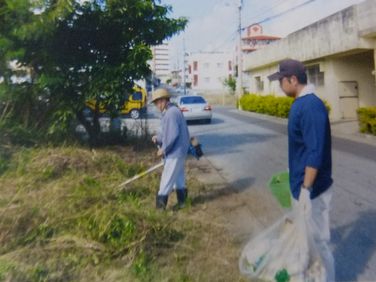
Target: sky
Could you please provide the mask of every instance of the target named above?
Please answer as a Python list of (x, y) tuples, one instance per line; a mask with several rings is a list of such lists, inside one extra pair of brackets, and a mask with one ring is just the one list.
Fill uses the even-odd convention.
[[(240, 0), (161, 0), (162, 4), (173, 6), (170, 16), (175, 17), (186, 17), (189, 21), (185, 31), (174, 37), (170, 40), (170, 51), (172, 67), (177, 69), (183, 60), (184, 45), (186, 52), (213, 51), (224, 51), (233, 50), (237, 40), (237, 33), (239, 18), (238, 9)], [(254, 0), (243, 0), (242, 11), (241, 15), (243, 28), (282, 13), (282, 16), (269, 20), (262, 23), (264, 34), (284, 37), (293, 32), (330, 15), (349, 6), (360, 3), (365, 0)]]

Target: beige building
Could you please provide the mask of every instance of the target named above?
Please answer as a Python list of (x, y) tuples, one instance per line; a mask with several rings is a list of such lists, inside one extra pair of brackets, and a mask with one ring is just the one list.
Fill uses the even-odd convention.
[(316, 85), (318, 95), (329, 102), (332, 109), (330, 118), (334, 120), (356, 118), (356, 108), (376, 105), (376, 85), (375, 72), (376, 56), (376, 0), (367, 0), (359, 4), (352, 6), (293, 33), (286, 37), (264, 48), (251, 53), (245, 56), (245, 69), (249, 74), (251, 78), (249, 87), (250, 91), (264, 95), (272, 93), (276, 95), (284, 95), (281, 91), (278, 82), (269, 82), (267, 76), (277, 70), (279, 61), (288, 58), (292, 58), (304, 62), (307, 68), (308, 80)]
[(150, 67), (156, 78), (161, 80), (162, 82), (166, 82), (166, 80), (170, 78), (171, 75), (169, 49), (169, 44), (167, 43), (163, 43), (163, 44), (156, 46), (151, 47), (153, 58), (149, 63)]

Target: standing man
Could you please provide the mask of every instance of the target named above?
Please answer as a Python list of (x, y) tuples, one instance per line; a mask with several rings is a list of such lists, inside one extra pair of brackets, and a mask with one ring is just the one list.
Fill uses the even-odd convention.
[(175, 105), (170, 102), (170, 94), (166, 89), (160, 88), (153, 93), (152, 102), (162, 114), (161, 123), (161, 129), (158, 135), (152, 137), (152, 141), (159, 146), (157, 154), (165, 159), (165, 162), (158, 193), (156, 197), (156, 209), (165, 209), (167, 205), (168, 197), (174, 187), (176, 191), (178, 203), (178, 208), (183, 208), (187, 197), (187, 190), (185, 184), (185, 163), (189, 147), (189, 133), (186, 121), (182, 113)]
[(281, 88), (286, 95), (295, 99), (290, 110), (288, 122), (288, 149), (290, 181), (290, 187), (293, 198), (297, 201), (304, 201), (304, 197), (308, 194), (312, 205), (311, 216), (312, 214), (313, 237), (320, 249), (327, 276), (327, 281), (334, 281), (335, 276), (334, 265), (334, 259), (328, 245), (330, 238), (329, 211), (332, 194), (331, 186), (333, 182), (332, 178), (331, 137), (330, 125), (327, 110), (323, 102), (314, 94), (315, 90), (313, 85), (307, 85), (307, 79), (306, 70), (303, 64), (298, 61), (289, 59), (281, 62), (279, 66), (279, 71), (273, 74), (268, 77), (270, 81), (279, 80)]

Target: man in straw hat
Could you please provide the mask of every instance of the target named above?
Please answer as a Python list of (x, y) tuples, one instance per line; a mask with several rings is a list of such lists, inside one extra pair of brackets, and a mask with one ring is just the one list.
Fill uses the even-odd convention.
[(187, 154), (189, 147), (189, 133), (186, 121), (182, 113), (175, 105), (170, 102), (170, 94), (167, 89), (160, 88), (155, 91), (152, 96), (152, 102), (162, 114), (161, 123), (161, 129), (158, 135), (151, 137), (154, 143), (159, 145), (158, 156), (164, 156), (165, 162), (160, 184), (159, 190), (156, 197), (156, 209), (165, 209), (167, 205), (168, 197), (174, 187), (176, 191), (178, 203), (178, 208), (183, 208), (187, 197), (187, 191), (185, 183), (185, 163)]

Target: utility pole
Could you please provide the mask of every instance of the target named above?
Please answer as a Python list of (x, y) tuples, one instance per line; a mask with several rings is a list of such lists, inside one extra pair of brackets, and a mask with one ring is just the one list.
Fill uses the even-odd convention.
[(183, 37), (183, 70), (182, 68), (183, 79), (184, 95), (186, 95), (186, 75), (185, 77), (186, 71), (186, 50), (185, 41), (185, 37)]
[(243, 0), (239, 0), (238, 11), (239, 22), (238, 25), (238, 48), (237, 52), (238, 62), (238, 73), (237, 94), (239, 98), (243, 95), (243, 80), (242, 73), (243, 69), (242, 56), (242, 18), (241, 16)]

